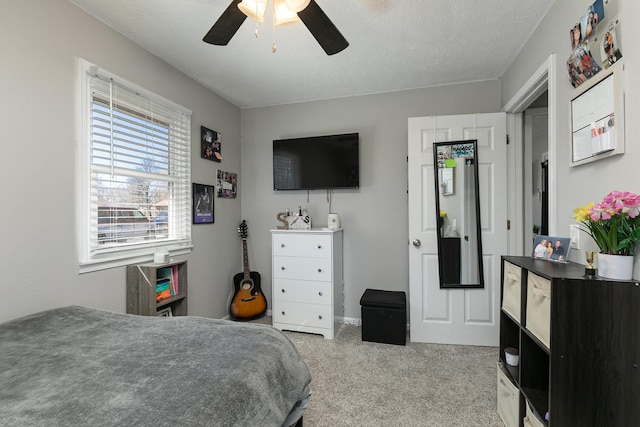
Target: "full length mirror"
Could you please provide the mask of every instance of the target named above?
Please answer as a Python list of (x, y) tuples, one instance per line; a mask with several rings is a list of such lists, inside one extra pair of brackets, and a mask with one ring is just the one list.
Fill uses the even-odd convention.
[(479, 184), (477, 164), (477, 140), (465, 140), (465, 141), (437, 142), (433, 144), (436, 193), (435, 205), (438, 224), (437, 230), (440, 288), (484, 288), (480, 218)]

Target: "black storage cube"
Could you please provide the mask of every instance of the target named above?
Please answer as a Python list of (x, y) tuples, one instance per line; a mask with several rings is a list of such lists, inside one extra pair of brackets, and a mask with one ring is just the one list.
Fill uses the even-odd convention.
[(391, 344), (406, 345), (406, 297), (405, 292), (399, 291), (390, 291), (371, 289), (366, 289), (360, 300), (361, 307), (362, 327), (362, 340), (367, 341)]

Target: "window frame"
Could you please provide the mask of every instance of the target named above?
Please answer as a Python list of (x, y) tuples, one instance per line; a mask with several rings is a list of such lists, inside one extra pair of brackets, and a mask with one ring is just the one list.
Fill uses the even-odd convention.
[[(171, 256), (183, 255), (192, 251), (191, 230), (191, 111), (141, 87), (132, 83), (81, 58), (77, 58), (77, 77), (76, 118), (77, 118), (76, 137), (78, 147), (77, 154), (77, 183), (76, 220), (79, 272), (82, 273), (127, 265), (152, 261), (154, 252), (168, 251)], [(177, 188), (185, 191), (170, 191), (170, 210), (174, 209), (174, 217), (178, 215), (177, 207), (180, 209), (179, 220), (172, 220), (172, 225), (179, 228), (176, 233), (164, 239), (139, 242), (133, 245), (111, 246), (103, 249), (96, 246), (96, 237), (91, 235), (96, 232), (99, 203), (92, 199), (92, 117), (91, 112), (93, 101), (91, 79), (98, 77), (113, 80), (118, 86), (157, 104), (183, 115), (186, 122), (181, 148), (186, 152), (181, 173), (171, 179), (178, 183)]]

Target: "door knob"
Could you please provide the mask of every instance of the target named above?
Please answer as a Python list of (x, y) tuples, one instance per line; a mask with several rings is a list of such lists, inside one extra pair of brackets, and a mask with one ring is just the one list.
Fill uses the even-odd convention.
[(420, 247), (421, 245), (421, 241), (418, 239), (414, 239), (412, 243), (415, 247)]

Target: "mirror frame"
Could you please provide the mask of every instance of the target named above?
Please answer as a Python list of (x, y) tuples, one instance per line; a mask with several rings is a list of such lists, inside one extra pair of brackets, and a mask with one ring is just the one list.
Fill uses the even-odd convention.
[[(435, 199), (436, 229), (438, 253), (439, 281), (441, 289), (484, 289), (484, 277), (482, 253), (482, 236), (480, 210), (479, 177), (477, 166), (478, 164), (478, 158), (477, 139), (470, 140), (435, 142), (433, 144), (435, 191)], [(474, 160), (475, 202), (477, 252), (479, 283), (445, 283), (444, 276), (444, 260), (442, 255), (444, 252), (444, 238), (440, 224), (440, 196), (442, 198), (440, 184), (440, 168), (438, 166), (438, 148), (447, 146), (458, 145), (461, 144), (473, 144)], [(464, 192), (463, 189), (459, 186), (457, 194), (461, 196)], [(463, 155), (457, 158), (464, 158)]]

